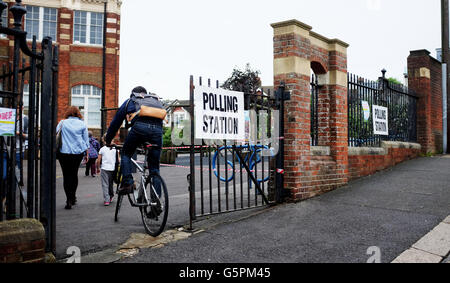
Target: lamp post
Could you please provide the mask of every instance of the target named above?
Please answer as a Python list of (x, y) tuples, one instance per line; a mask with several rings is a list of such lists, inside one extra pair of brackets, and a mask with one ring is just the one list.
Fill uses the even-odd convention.
[(448, 94), (449, 84), (448, 80), (449, 76), (448, 56), (449, 54), (449, 1), (447, 0), (441, 0), (442, 24), (442, 64), (443, 82), (442, 86), (443, 92), (443, 153), (448, 153), (448, 141), (450, 137), (448, 131), (448, 119), (447, 110), (450, 104), (448, 98), (449, 98)]

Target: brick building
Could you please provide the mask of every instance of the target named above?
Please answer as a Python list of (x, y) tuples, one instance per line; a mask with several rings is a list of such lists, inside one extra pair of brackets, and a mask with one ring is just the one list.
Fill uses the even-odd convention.
[[(96, 136), (100, 136), (103, 75), (103, 58), (104, 50), (103, 46), (105, 1), (106, 5), (105, 92), (105, 107), (110, 108), (117, 107), (119, 96), (120, 18), (121, 0), (24, 0), (21, 4), (27, 8), (23, 26), (30, 44), (33, 36), (36, 36), (39, 43), (44, 36), (50, 36), (59, 48), (59, 63), (58, 120), (61, 120), (67, 106), (71, 105), (80, 107), (86, 123)], [(0, 39), (0, 63), (12, 62), (14, 40), (5, 36)], [(7, 9), (2, 16), (2, 24), (8, 23), (11, 28), (13, 21), (12, 14)], [(28, 105), (27, 98), (27, 92), (28, 86), (25, 81), (24, 92), (24, 100), (25, 112)], [(113, 113), (108, 113), (107, 122), (111, 121)], [(15, 1), (7, 0), (9, 7), (15, 4)]]

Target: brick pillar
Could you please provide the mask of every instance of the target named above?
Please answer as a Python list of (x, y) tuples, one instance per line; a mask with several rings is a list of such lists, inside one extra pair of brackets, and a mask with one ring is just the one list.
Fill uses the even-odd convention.
[(67, 107), (71, 105), (71, 87), (69, 83), (70, 81), (70, 46), (73, 41), (73, 11), (69, 9), (65, 8), (61, 8), (58, 13), (58, 34), (57, 32), (59, 47), (59, 62), (58, 85), (58, 121), (62, 120), (65, 113), (67, 109)]
[(286, 102), (285, 125), (285, 188), (290, 189), (294, 198), (303, 198), (307, 192), (300, 189), (305, 186), (304, 179), (310, 176), (311, 172), (303, 169), (310, 167), (311, 154), (310, 153), (310, 107), (311, 103), (310, 98), (310, 62), (308, 58), (311, 47), (310, 40), (306, 37), (312, 27), (293, 21), (284, 23), (271, 25), (274, 29), (274, 84), (277, 89), (282, 81), (286, 82), (287, 89), (291, 91), (291, 101)]
[(330, 96), (330, 149), (331, 155), (336, 163), (335, 174), (337, 179), (344, 183), (348, 182), (348, 108), (347, 75), (347, 54), (346, 54), (348, 45), (337, 40), (330, 41), (329, 58), (329, 85), (328, 85)]
[[(118, 106), (119, 100), (119, 76), (118, 78), (119, 70), (119, 63), (120, 25), (120, 15), (113, 13), (107, 13), (107, 23), (106, 46), (106, 78), (105, 101), (105, 108), (113, 108)], [(116, 113), (115, 111), (108, 111), (106, 119), (106, 123), (107, 127), (108, 127)]]
[(415, 92), (419, 97), (417, 105), (417, 130), (418, 142), (421, 144), (423, 153), (434, 153), (441, 152), (443, 147), (442, 136), (443, 131), (442, 126), (442, 68), (440, 62), (430, 56), (430, 52), (426, 50), (418, 50), (416, 51), (411, 51), (408, 60), (408, 66), (409, 88)]
[[(307, 199), (347, 183), (348, 177), (347, 115), (347, 67), (346, 50), (348, 45), (338, 40), (331, 40), (311, 31), (312, 27), (295, 20), (272, 24), (274, 31), (274, 85), (277, 89), (282, 81), (286, 82), (287, 89), (291, 91), (291, 101), (286, 102), (285, 125), (285, 188), (291, 190), (292, 197), (297, 200)], [(318, 160), (312, 158), (311, 147), (311, 133), (310, 129), (311, 121), (311, 100), (310, 81), (312, 68), (321, 70), (320, 83), (324, 85), (319, 96), (319, 109), (320, 142), (330, 147), (331, 155)]]
[(44, 263), (45, 259), (45, 231), (41, 223), (33, 219), (22, 219), (12, 221), (0, 222), (0, 264), (5, 263)]

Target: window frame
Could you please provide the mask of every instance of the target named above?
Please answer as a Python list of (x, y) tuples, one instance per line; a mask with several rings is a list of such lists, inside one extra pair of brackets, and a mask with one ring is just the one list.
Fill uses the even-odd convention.
[[(8, 18), (9, 8), (5, 8), (7, 9), (3, 10), (3, 14), (0, 15), (0, 16), (2, 20), (2, 26), (4, 27), (8, 27), (9, 25), (9, 21), (8, 23), (9, 17)], [(6, 34), (0, 34), (0, 39), (4, 39), (8, 37), (7, 36)], [(6, 15), (6, 20), (5, 18)]]
[[(86, 45), (99, 47), (103, 46), (104, 38), (103, 29), (104, 31), (104, 20), (105, 14), (100, 12), (95, 12), (79, 10), (74, 10), (73, 23), (73, 44), (82, 45)], [(96, 14), (101, 15), (101, 22), (100, 43), (91, 43), (92, 38), (96, 38), (95, 36), (91, 38), (92, 27), (98, 27), (97, 25), (93, 25), (92, 22), (92, 14)], [(78, 40), (76, 40), (76, 27), (77, 25), (82, 26), (86, 26), (85, 34), (86, 42), (82, 42)], [(76, 14), (77, 12), (82, 13), (86, 13), (86, 23), (84, 24), (76, 24), (75, 22), (76, 18)]]
[[(47, 22), (54, 23), (55, 27), (55, 32), (54, 36), (51, 34), (45, 35), (45, 36), (49, 36), (51, 37), (53, 42), (57, 42), (58, 32), (58, 12), (59, 12), (57, 8), (31, 5), (27, 5), (27, 7), (31, 7), (38, 8), (39, 12), (38, 27), (38, 36), (36, 36), (37, 41), (42, 41), (44, 37), (44, 25), (44, 21)], [(49, 9), (50, 12), (55, 10), (56, 14), (55, 21), (48, 20), (44, 20), (45, 11), (45, 9)], [(32, 32), (26, 30), (27, 26), (27, 17), (28, 13), (27, 13), (24, 18), (25, 30), (27, 33), (27, 39), (28, 41), (32, 40), (33, 36), (35, 35), (31, 33)]]
[[(73, 105), (73, 98), (83, 98), (84, 100), (83, 105), (83, 109), (80, 109), (83, 115), (84, 121), (88, 128), (95, 129), (101, 129), (101, 119), (98, 124), (89, 124), (89, 113), (100, 113), (101, 118), (101, 98), (102, 90), (96, 86), (92, 85), (83, 84), (81, 85), (76, 85), (71, 88), (71, 106), (80, 107), (76, 105)], [(96, 111), (90, 111), (89, 106), (89, 100), (94, 98), (99, 100), (100, 104), (100, 108)], [(80, 87), (80, 93), (74, 93), (74, 90), (78, 87)], [(86, 88), (89, 90), (86, 92)], [(97, 90), (97, 95), (95, 91), (95, 90)]]

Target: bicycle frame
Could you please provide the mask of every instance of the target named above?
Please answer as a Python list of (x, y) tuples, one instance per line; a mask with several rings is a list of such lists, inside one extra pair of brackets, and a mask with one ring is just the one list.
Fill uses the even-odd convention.
[[(262, 155), (258, 154), (264, 150), (270, 150), (272, 157), (275, 156), (272, 151), (272, 149), (267, 146), (261, 145), (244, 145), (242, 146), (238, 146), (234, 147), (238, 150), (243, 149), (250, 150), (248, 151), (252, 154), (248, 154), (242, 161), (237, 155), (238, 162), (240, 163), (244, 162), (249, 163), (249, 167), (252, 171), (257, 164), (261, 162), (261, 156)], [(219, 177), (218, 173), (216, 169), (216, 165), (218, 157), (221, 151), (226, 150), (232, 150), (234, 146), (221, 146), (215, 153), (212, 162), (212, 167), (216, 176)], [(228, 164), (232, 169), (232, 173), (228, 180), (220, 176), (220, 181), (224, 182), (228, 182), (232, 181), (235, 175), (235, 172), (233, 164), (229, 159)], [(265, 178), (256, 180), (260, 183), (269, 181), (270, 176)]]
[[(128, 194), (128, 198), (132, 207), (145, 207), (149, 205), (149, 204), (154, 205), (154, 203), (151, 203), (148, 195), (145, 189), (145, 186), (147, 179), (150, 175), (146, 173), (145, 163), (146, 165), (148, 160), (147, 161), (148, 156), (147, 155), (147, 151), (145, 151), (145, 154), (144, 167), (141, 167), (137, 161), (132, 158), (131, 157), (131, 162), (135, 165), (137, 169), (141, 174), (141, 181), (139, 187), (137, 191), (138, 195), (134, 195), (134, 200), (131, 198), (130, 194)], [(142, 194), (144, 195), (145, 203), (137, 203), (135, 200), (137, 200)], [(152, 185), (152, 189), (153, 191), (155, 196), (158, 197), (158, 195)], [(132, 193), (135, 194), (135, 192)]]

